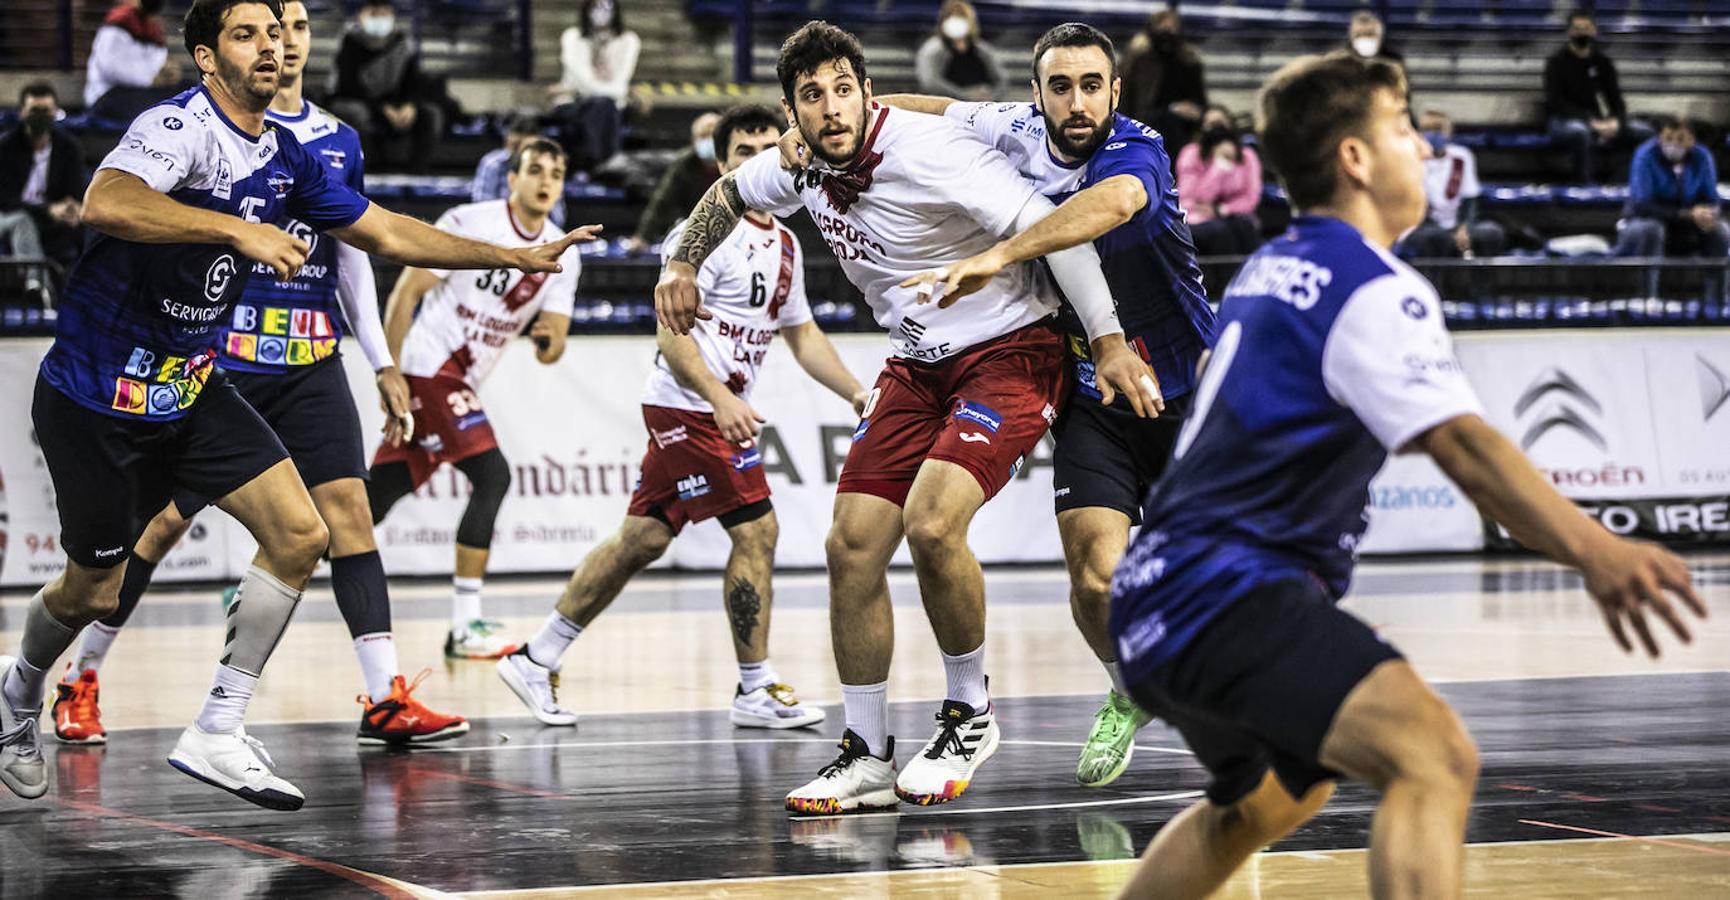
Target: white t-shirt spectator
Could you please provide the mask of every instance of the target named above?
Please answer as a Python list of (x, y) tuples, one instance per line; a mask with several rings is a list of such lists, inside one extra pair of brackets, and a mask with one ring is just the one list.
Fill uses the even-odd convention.
[(1425, 191), (1429, 209), (1428, 220), (1442, 228), (1453, 229), (1458, 225), (1458, 214), (1462, 201), (1479, 197), (1481, 193), (1474, 154), (1470, 149), (1456, 144), (1447, 144), (1439, 155), (1425, 161)]
[(600, 97), (610, 98), (619, 106), (625, 105), (640, 51), (640, 38), (633, 32), (628, 30), (616, 35), (597, 39), (583, 35), (579, 27), (571, 26), (562, 33), (560, 58), (562, 67), (561, 88), (573, 95), (573, 99)]
[(86, 106), (92, 105), (113, 87), (150, 87), (167, 60), (168, 50), (160, 24), (146, 18), (134, 7), (115, 7), (95, 34), (88, 62), (85, 88), (83, 98)]

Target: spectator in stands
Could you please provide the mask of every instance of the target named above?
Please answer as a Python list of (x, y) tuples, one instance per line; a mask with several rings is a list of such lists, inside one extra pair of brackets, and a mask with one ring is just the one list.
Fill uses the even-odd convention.
[(973, 100), (988, 100), (1003, 95), (1007, 80), (995, 49), (981, 38), (977, 14), (972, 5), (964, 0), (946, 0), (939, 11), (936, 32), (926, 40), (917, 52), (915, 60), (917, 80), (920, 90), (927, 94)]
[(1425, 221), (1407, 235), (1396, 249), (1400, 255), (1409, 258), (1453, 258), (1479, 256), (1490, 257), (1503, 254), (1507, 243), (1505, 231), (1498, 223), (1477, 218), (1481, 191), (1474, 154), (1470, 149), (1452, 142), (1453, 123), (1445, 113), (1427, 109), (1420, 118), (1420, 128), (1431, 149), (1431, 155), (1424, 163), (1427, 212)]
[(559, 124), (559, 139), (568, 153), (572, 171), (591, 171), (617, 154), (621, 148), (622, 119), (642, 44), (637, 34), (626, 27), (620, 7), (612, 0), (581, 0), (577, 25), (566, 28), (561, 37), (561, 80), (549, 89), (557, 105), (553, 112)]
[(19, 102), (20, 125), (0, 136), (0, 234), (10, 246), (11, 256), (46, 257), (68, 267), (80, 249), (81, 200), (88, 180), (78, 139), (54, 126), (61, 113), (54, 88), (46, 82), (34, 82), (22, 89)]
[(691, 127), (692, 144), (676, 157), (659, 182), (632, 236), (626, 240), (625, 248), (629, 253), (640, 253), (661, 240), (678, 220), (692, 210), (710, 186), (719, 176), (713, 135), (720, 118), (716, 112), (705, 112), (694, 120)]
[(1618, 256), (1650, 257), (1663, 256), (1697, 256), (1718, 259), (1730, 256), (1730, 227), (1721, 216), (1715, 162), (1709, 150), (1698, 145), (1691, 124), (1668, 116), (1660, 121), (1660, 134), (1641, 145), (1634, 154), (1629, 177), (1629, 193), (1614, 252)]
[[(533, 114), (519, 113), (512, 115), (506, 122), (503, 146), (490, 151), (479, 160), (471, 185), (471, 200), (475, 202), (507, 198), (510, 192), (508, 176), (515, 168), (512, 161), (517, 150), (529, 141), (542, 136), (538, 118)], [(554, 205), (549, 215), (550, 220), (561, 227), (565, 221), (565, 205), (562, 196)]]
[(1262, 194), (1262, 165), (1254, 149), (1244, 146), (1228, 109), (1215, 103), (1205, 110), (1198, 139), (1182, 148), (1176, 162), (1177, 186), (1198, 253), (1203, 256), (1236, 256), (1251, 253), (1260, 244), (1260, 228), (1255, 213)]
[(166, 34), (160, 14), (166, 0), (119, 0), (108, 12), (94, 37), (87, 65), (84, 104), (91, 114), (124, 124), (128, 123), (146, 108), (178, 92), (181, 82), (179, 63), (169, 57)]
[(1119, 111), (1155, 128), (1164, 137), (1168, 154), (1172, 153), (1189, 141), (1207, 106), (1204, 67), (1200, 54), (1181, 34), (1181, 19), (1175, 10), (1160, 7), (1151, 15), (1143, 29), (1130, 40), (1120, 65), (1121, 87)]
[(1405, 57), (1385, 40), (1385, 27), (1383, 21), (1375, 14), (1367, 10), (1360, 10), (1352, 16), (1348, 29), (1347, 50), (1364, 59), (1379, 59), (1404, 68)]
[(419, 55), (408, 33), (398, 27), (391, 0), (363, 0), (355, 20), (342, 36), (332, 74), (329, 109), (359, 131), (370, 169), (397, 167), (419, 175), (429, 170), (433, 147), (444, 130), (444, 113), (434, 97), (435, 87), (422, 72)]
[(1653, 129), (1646, 122), (1629, 118), (1614, 64), (1599, 48), (1595, 20), (1586, 12), (1575, 12), (1568, 17), (1568, 43), (1549, 58), (1544, 70), (1544, 95), (1551, 139), (1571, 151), (1574, 177), (1584, 184), (1594, 180), (1594, 153), (1598, 150), (1638, 145), (1652, 137)]

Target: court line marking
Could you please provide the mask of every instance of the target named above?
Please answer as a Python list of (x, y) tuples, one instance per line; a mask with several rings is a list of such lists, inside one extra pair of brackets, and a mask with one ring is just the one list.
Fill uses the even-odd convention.
[[(749, 744), (835, 744), (838, 739), (826, 737), (790, 737), (777, 738), (692, 739), (595, 741), (577, 741), (531, 744), (498, 743), (486, 745), (451, 747), (419, 746), (410, 751), (416, 755), (427, 753), (470, 753), (572, 747), (593, 747), (598, 748), (652, 746)], [(1003, 739), (999, 743), (1005, 745), (1047, 746), (1054, 747), (1084, 747), (1086, 742)], [(1193, 756), (1193, 752), (1186, 749), (1136, 744), (1137, 751)]]
[(1526, 819), (1518, 819), (1521, 824), (1575, 832), (1616, 840), (1628, 840), (1715, 855), (1730, 857), (1730, 850), (1725, 850), (1680, 843), (1658, 837), (1632, 835), (1565, 824)]
[(805, 822), (812, 821), (848, 820), (894, 817), (918, 819), (939, 816), (1089, 808), (1128, 805), (1191, 799), (1203, 796), (1205, 792), (1200, 789), (1162, 794), (1088, 801), (1081, 801), (996, 807), (950, 807), (934, 808), (914, 806), (911, 810), (812, 816), (789, 816), (789, 821)]

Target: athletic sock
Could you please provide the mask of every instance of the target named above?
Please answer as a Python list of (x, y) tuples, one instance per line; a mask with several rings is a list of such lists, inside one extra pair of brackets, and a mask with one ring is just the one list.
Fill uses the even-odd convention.
[(353, 639), (353, 643), (363, 675), (368, 697), (375, 704), (389, 697), (393, 680), (400, 672), (393, 635), (387, 632), (362, 635)]
[(33, 596), (26, 609), (25, 622), (14, 677), (7, 679), (4, 689), (7, 701), (13, 708), (27, 709), (40, 707), (47, 672), (77, 637), (78, 631), (59, 621), (45, 607), (45, 587)]
[(984, 643), (974, 650), (960, 655), (942, 654), (947, 684), (947, 698), (967, 705), (977, 712), (983, 712), (989, 704), (984, 671)]
[(481, 593), (484, 579), (458, 576), (452, 578), (453, 592), (453, 601), (451, 617), (451, 630), (459, 634), (468, 632), (470, 622), (482, 618)]
[(583, 628), (554, 610), (549, 616), (541, 628), (528, 642), (527, 653), (531, 661), (553, 671), (559, 671), (561, 657), (568, 647), (582, 632)]
[(79, 643), (79, 648), (73, 664), (63, 676), (62, 681), (68, 684), (76, 682), (84, 670), (99, 670), (120, 631), (118, 627), (109, 625), (99, 620), (91, 623), (83, 630)]
[(778, 675), (770, 661), (766, 659), (756, 663), (739, 663), (740, 688), (745, 694), (761, 688), (776, 683), (779, 679)]
[(1120, 668), (1115, 660), (1101, 662), (1108, 674), (1112, 688), (1120, 697), (1129, 698), (1131, 695)]
[(842, 685), (845, 725), (865, 743), (868, 752), (880, 758), (887, 748), (888, 722), (887, 681), (866, 685)]
[(16, 661), (9, 676), (0, 687), (0, 697), (11, 709), (39, 709), (46, 679), (46, 671), (36, 667), (20, 656)]
[(242, 726), (248, 704), (258, 684), (258, 677), (224, 664), (218, 664), (215, 670), (212, 687), (195, 722), (197, 728), (209, 734), (231, 733)]

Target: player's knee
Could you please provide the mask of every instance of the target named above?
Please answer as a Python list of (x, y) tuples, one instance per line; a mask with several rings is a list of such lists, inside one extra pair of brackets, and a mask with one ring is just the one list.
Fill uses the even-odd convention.
[(620, 533), (620, 551), (631, 568), (640, 569), (658, 560), (671, 545), (672, 535), (668, 527), (657, 521), (650, 523), (638, 523), (629, 520)]
[(905, 533), (910, 552), (916, 557), (930, 558), (948, 552), (956, 546), (965, 544), (967, 530), (965, 522), (958, 522), (938, 511), (910, 511), (906, 518)]
[(328, 528), (319, 516), (309, 507), (304, 514), (298, 514), (283, 520), (273, 547), (266, 548), (267, 552), (277, 557), (286, 565), (295, 570), (311, 571), (328, 548), (330, 535)]
[(1476, 782), (1480, 764), (1477, 746), (1456, 715), (1438, 700), (1433, 711), (1423, 716), (1421, 722), (1407, 734), (1406, 750), (1395, 762), (1395, 778), (1418, 782), (1431, 789), (1469, 796)]
[(1070, 566), (1071, 594), (1072, 609), (1078, 614), (1109, 604), (1114, 567), (1102, 560), (1094, 557), (1085, 557)]
[(779, 534), (778, 525), (773, 515), (768, 515), (728, 529), (729, 536), (736, 551), (749, 558), (762, 560), (771, 559), (778, 543)]

